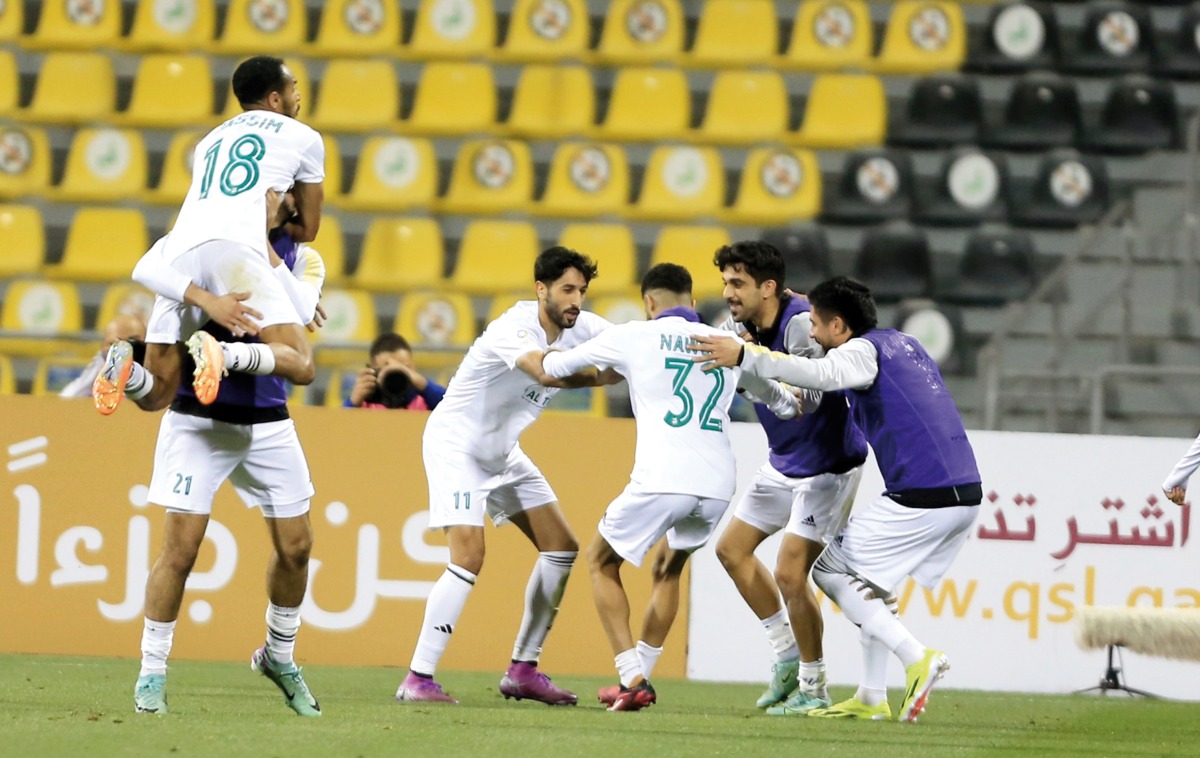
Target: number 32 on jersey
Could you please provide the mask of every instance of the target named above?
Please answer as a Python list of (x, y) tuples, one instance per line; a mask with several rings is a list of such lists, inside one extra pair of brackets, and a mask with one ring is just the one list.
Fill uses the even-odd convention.
[[(670, 427), (683, 427), (693, 419), (695, 403), (693, 396), (685, 384), (694, 364), (691, 360), (680, 358), (666, 358), (665, 368), (674, 372), (673, 383), (673, 394), (682, 401), (682, 408), (679, 412), (671, 411), (664, 416), (664, 420)], [(703, 370), (703, 373), (712, 377), (715, 384), (701, 406), (698, 418), (701, 429), (708, 431), (722, 432), (723, 428), (722, 420), (712, 417), (725, 387), (725, 370), (718, 368)]]

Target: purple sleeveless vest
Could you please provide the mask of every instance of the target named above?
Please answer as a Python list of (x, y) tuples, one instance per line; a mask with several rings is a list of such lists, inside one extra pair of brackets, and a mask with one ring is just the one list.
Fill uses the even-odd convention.
[(850, 392), (854, 420), (864, 432), (875, 454), (888, 493), (976, 484), (981, 481), (974, 454), (955, 403), (944, 383), (937, 365), (915, 338), (892, 329), (877, 329), (859, 335), (872, 343), (878, 351), (879, 371), (876, 380), (868, 390)]

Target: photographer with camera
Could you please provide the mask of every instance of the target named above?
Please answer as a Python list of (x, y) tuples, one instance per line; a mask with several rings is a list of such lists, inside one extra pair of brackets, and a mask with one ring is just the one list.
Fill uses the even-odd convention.
[(410, 344), (401, 336), (394, 333), (385, 333), (376, 338), (370, 348), (368, 366), (360, 370), (349, 396), (343, 404), (348, 408), (377, 408), (431, 411), (438, 405), (446, 391), (444, 387), (422, 375), (416, 369)]

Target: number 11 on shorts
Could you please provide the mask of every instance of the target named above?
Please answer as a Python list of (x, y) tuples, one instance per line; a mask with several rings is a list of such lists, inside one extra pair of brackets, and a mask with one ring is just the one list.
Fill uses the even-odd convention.
[(471, 493), (468, 491), (464, 492), (458, 491), (454, 493), (454, 506), (455, 510), (459, 510), (461, 504), (461, 509), (465, 510), (469, 510), (471, 505)]

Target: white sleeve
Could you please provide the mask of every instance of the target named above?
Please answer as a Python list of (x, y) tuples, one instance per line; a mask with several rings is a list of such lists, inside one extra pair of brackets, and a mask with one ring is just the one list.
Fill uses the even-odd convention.
[(741, 365), (747, 372), (766, 378), (774, 378), (799, 387), (824, 391), (846, 389), (866, 389), (874, 383), (879, 370), (878, 355), (873, 344), (863, 338), (852, 338), (838, 348), (829, 351), (824, 358), (814, 359), (774, 352), (759, 346), (746, 344)]
[(787, 352), (792, 355), (813, 358), (820, 358), (825, 354), (821, 345), (811, 338), (811, 315), (807, 312), (801, 312), (792, 317), (784, 327), (784, 345)]
[(307, 324), (313, 320), (320, 294), (314, 286), (307, 282), (298, 280), (287, 266), (279, 265), (272, 269), (277, 279), (281, 284), (288, 296), (303, 324)]
[(766, 405), (773, 414), (782, 419), (794, 418), (800, 411), (799, 401), (785, 386), (774, 380), (759, 377), (743, 371), (739, 380), (739, 391), (750, 401)]
[(1200, 436), (1198, 436), (1185, 454), (1177, 463), (1167, 477), (1162, 486), (1164, 491), (1168, 491), (1176, 487), (1185, 487), (1192, 474), (1200, 467)]
[(325, 264), (321, 255), (310, 245), (300, 242), (296, 246), (296, 254), (291, 271), (297, 280), (308, 283), (314, 286), (318, 293), (322, 290), (327, 273)]
[(622, 347), (622, 335), (626, 330), (614, 325), (598, 336), (569, 350), (547, 352), (543, 362), (543, 367), (547, 375), (556, 378), (564, 378), (590, 367), (611, 368), (620, 372), (626, 363), (625, 352)]
[(308, 184), (314, 184), (323, 183), (325, 176), (325, 146), (320, 134), (314, 131), (313, 140), (301, 154), (301, 162), (294, 181)]
[(482, 344), (503, 361), (509, 369), (515, 368), (518, 360), (523, 356), (532, 352), (539, 352), (544, 350), (531, 329), (523, 326), (514, 319), (503, 316), (490, 324), (481, 338)]
[(192, 281), (188, 276), (171, 266), (162, 254), (167, 237), (163, 236), (141, 258), (135, 266), (132, 275), (133, 280), (165, 298), (184, 303), (186, 290)]

